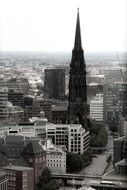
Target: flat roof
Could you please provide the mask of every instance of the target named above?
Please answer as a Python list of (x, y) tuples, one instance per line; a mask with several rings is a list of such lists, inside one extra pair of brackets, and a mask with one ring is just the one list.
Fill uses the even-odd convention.
[(6, 170), (6, 169), (9, 170), (23, 171), (26, 170), (32, 170), (34, 168), (20, 166), (10, 165), (2, 167), (2, 168)]
[(67, 111), (67, 105), (52, 105), (52, 111)]

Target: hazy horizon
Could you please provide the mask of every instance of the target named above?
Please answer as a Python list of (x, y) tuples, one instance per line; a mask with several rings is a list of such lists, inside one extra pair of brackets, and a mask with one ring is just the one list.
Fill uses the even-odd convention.
[(36, 52), (71, 52), (73, 48), (74, 44), (75, 30), (76, 25), (77, 9), (79, 6), (81, 28), (82, 44), (84, 52), (112, 52), (127, 51), (127, 46), (125, 43), (127, 27), (126, 20), (126, 0), (68, 0), (52, 0), (54, 1), (48, 0), (26, 0), (19, 1), (15, 0), (5, 0), (0, 2), (0, 51), (29, 51)]

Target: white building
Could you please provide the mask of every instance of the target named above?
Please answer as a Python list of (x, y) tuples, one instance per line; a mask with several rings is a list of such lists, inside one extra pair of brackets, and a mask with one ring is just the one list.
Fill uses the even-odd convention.
[(70, 152), (72, 152), (76, 154), (81, 154), (89, 148), (89, 131), (87, 131), (79, 124), (50, 124), (38, 125), (34, 124), (36, 125), (20, 126), (10, 126), (4, 127), (0, 129), (0, 136), (2, 137), (5, 135), (10, 135), (8, 134), (15, 135), (20, 135), (28, 137), (39, 137), (45, 139), (52, 139), (52, 143), (56, 146), (63, 147), (69, 151)]
[(97, 121), (103, 121), (103, 94), (97, 94), (94, 99), (90, 101), (90, 116), (91, 118), (96, 120)]
[(46, 127), (46, 133), (47, 139), (50, 138), (52, 139), (53, 144), (57, 145), (58, 146), (66, 147), (66, 149), (70, 152), (76, 153), (77, 154), (81, 154), (86, 150), (89, 148), (89, 132), (84, 129), (81, 125), (77, 124), (47, 124)]
[(46, 146), (43, 146), (43, 147), (46, 152), (46, 165), (51, 171), (51, 173), (66, 173), (66, 153), (60, 148), (53, 145), (50, 140), (47, 140)]

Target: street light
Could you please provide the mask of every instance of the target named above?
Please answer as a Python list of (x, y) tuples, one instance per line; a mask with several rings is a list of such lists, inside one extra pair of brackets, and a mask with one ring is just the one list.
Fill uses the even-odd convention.
[(73, 179), (72, 182), (74, 189), (75, 187), (75, 179)]

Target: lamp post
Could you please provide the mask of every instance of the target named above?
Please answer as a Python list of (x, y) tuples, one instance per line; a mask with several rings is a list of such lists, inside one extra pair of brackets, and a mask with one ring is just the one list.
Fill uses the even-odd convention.
[(72, 183), (75, 190), (75, 179), (74, 180), (73, 178)]

